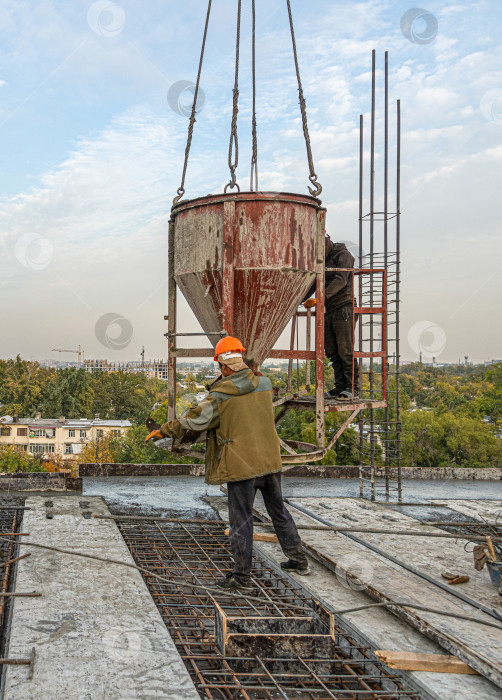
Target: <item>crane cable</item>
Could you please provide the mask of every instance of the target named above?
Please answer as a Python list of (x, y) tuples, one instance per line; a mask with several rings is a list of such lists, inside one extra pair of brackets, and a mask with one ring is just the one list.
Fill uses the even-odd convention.
[(211, 8), (212, 0), (208, 0), (208, 5), (202, 44), (197, 75), (192, 107), (189, 124), (187, 142), (185, 150), (185, 156), (182, 177), (180, 186), (177, 191), (177, 195), (173, 200), (173, 206), (175, 206), (185, 192), (184, 186), (192, 138), (196, 112), (197, 100), (199, 89), (200, 79), (206, 40), (208, 27)]
[(250, 185), (250, 191), (258, 191), (258, 179), (257, 156), (257, 134), (256, 111), (256, 82), (255, 59), (255, 0), (252, 0), (252, 151), (251, 162)]
[[(225, 187), (224, 192), (235, 187), (239, 193), (240, 188), (236, 181), (236, 171), (238, 163), (238, 139), (237, 130), (238, 98), (239, 94), (238, 85), (241, 12), (242, 0), (238, 0), (236, 50), (235, 75), (233, 94), (233, 104), (228, 159), (231, 179)], [(295, 68), (297, 78), (300, 107), (309, 168), (309, 180), (314, 187), (308, 187), (310, 194), (314, 197), (320, 196), (323, 188), (318, 181), (314, 166), (307, 121), (306, 108), (299, 68), (290, 0), (287, 0), (287, 5)], [(180, 186), (177, 191), (177, 195), (173, 200), (174, 207), (185, 193), (184, 186), (195, 120), (198, 93), (212, 0), (208, 0), (208, 5), (192, 107), (189, 124), (183, 171)], [(258, 190), (257, 150), (256, 103), (255, 46), (255, 0), (252, 0), (252, 80), (253, 102), (252, 129), (252, 145), (250, 191)]]
[(238, 0), (237, 19), (236, 44), (235, 75), (233, 93), (233, 105), (230, 137), (228, 157), (228, 162), (231, 178), (229, 184), (228, 182), (224, 189), (225, 194), (228, 188), (233, 189), (235, 186), (240, 193), (240, 188), (236, 181), (236, 176), (235, 172), (238, 164), (238, 141), (237, 128), (238, 98), (239, 94), (238, 87), (239, 58), (240, 40), (241, 6), (243, 0)]
[(303, 92), (299, 69), (293, 23), (290, 0), (287, 0), (288, 11), (295, 67), (298, 85), (299, 98), (302, 120), (303, 129), (306, 146), (309, 168), (310, 172), (309, 179), (314, 188), (308, 187), (310, 193), (313, 197), (317, 197), (322, 191), (322, 186), (318, 183), (313, 162), (310, 140), (307, 122), (306, 107)]

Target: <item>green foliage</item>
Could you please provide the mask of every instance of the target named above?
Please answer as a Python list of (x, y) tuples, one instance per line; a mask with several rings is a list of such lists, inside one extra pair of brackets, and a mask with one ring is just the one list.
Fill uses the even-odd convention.
[(114, 462), (119, 463), (171, 464), (176, 463), (193, 463), (194, 459), (188, 458), (178, 455), (172, 455), (170, 451), (155, 446), (153, 441), (145, 442), (145, 440), (148, 435), (148, 429), (143, 425), (135, 425), (122, 436), (114, 440), (111, 446)]
[(481, 408), (483, 412), (491, 417), (492, 421), (498, 424), (502, 423), (502, 362), (498, 362), (487, 369), (485, 377), (486, 385), (486, 390), (480, 402)]
[(101, 418), (128, 419), (135, 423), (142, 423), (150, 413), (151, 409), (163, 387), (162, 381), (154, 379), (147, 379), (143, 373), (128, 373), (121, 371), (110, 373), (103, 373), (96, 376), (100, 379), (94, 383), (94, 410), (99, 413)]
[(55, 417), (64, 416), (68, 418), (93, 417), (94, 399), (93, 376), (82, 369), (71, 367), (56, 372), (54, 377), (47, 384), (39, 407), (43, 417)]
[[(438, 368), (417, 362), (402, 367), (400, 379), (402, 433), (402, 466), (502, 466), (500, 430), (502, 426), (502, 362), (488, 367), (458, 365)], [(90, 374), (80, 369), (70, 368), (59, 370), (41, 368), (38, 363), (25, 361), (19, 357), (0, 361), (0, 413), (27, 417), (39, 410), (44, 418), (56, 418), (62, 414), (67, 418), (93, 417), (96, 412), (104, 419), (129, 419), (135, 426), (124, 436), (110, 442), (110, 456), (117, 462), (174, 463), (194, 460), (175, 456), (144, 441), (147, 431), (143, 421), (151, 414), (161, 424), (167, 421), (166, 384), (156, 379), (147, 379), (144, 374), (123, 372)], [(282, 438), (315, 444), (315, 416), (310, 411), (289, 411), (277, 430)], [(341, 436), (333, 448), (323, 460), (324, 464), (357, 464), (359, 460), (359, 432), (351, 426)], [(5, 471), (44, 470), (39, 459), (3, 446), (0, 456), (0, 469)], [(181, 414), (194, 403), (196, 384), (204, 381), (203, 373), (187, 375), (185, 390), (177, 396), (177, 415)], [(375, 420), (396, 419), (396, 378), (390, 377), (388, 389), (388, 408), (375, 410)], [(333, 436), (348, 415), (344, 412), (326, 414), (326, 441)], [(305, 362), (293, 362), (292, 391), (305, 387)], [(286, 390), (287, 372), (265, 372), (277, 390)], [(326, 390), (334, 384), (333, 370), (326, 357), (324, 362)], [(378, 436), (374, 447), (376, 464), (383, 464), (382, 443)], [(311, 366), (312, 394), (314, 382), (314, 362)], [(152, 406), (159, 401), (160, 405), (152, 414)], [(378, 376), (374, 382), (378, 391)]]
[(154, 403), (166, 397), (166, 384), (158, 379), (147, 379), (143, 373), (128, 373), (124, 372), (91, 374), (83, 370), (72, 367), (59, 370), (41, 368), (38, 363), (24, 361), (19, 356), (14, 360), (0, 360), (0, 400), (2, 415), (33, 416), (37, 411), (41, 412), (43, 418), (55, 418), (63, 415), (67, 418), (93, 418), (96, 412), (104, 419), (128, 419), (134, 422), (143, 422), (149, 414)]
[(55, 376), (55, 371), (40, 367), (38, 363), (23, 361), (18, 354), (17, 359), (0, 360), (0, 404), (2, 404), (1, 414), (23, 414), (27, 415), (34, 414), (45, 392), (48, 382)]
[(403, 463), (406, 467), (502, 467), (502, 442), (495, 434), (493, 426), (466, 415), (457, 415), (445, 412), (418, 410), (403, 415), (402, 449)]
[(42, 472), (46, 470), (40, 459), (24, 452), (19, 452), (10, 446), (4, 445), (0, 445), (0, 472), (7, 472), (11, 473), (20, 472)]

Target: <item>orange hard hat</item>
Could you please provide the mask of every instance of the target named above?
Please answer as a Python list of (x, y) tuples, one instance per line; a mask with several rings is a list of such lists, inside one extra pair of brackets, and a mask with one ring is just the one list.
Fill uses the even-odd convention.
[(215, 348), (214, 360), (217, 361), (219, 355), (226, 352), (238, 352), (243, 353), (247, 350), (243, 346), (241, 342), (238, 338), (228, 336), (219, 340)]

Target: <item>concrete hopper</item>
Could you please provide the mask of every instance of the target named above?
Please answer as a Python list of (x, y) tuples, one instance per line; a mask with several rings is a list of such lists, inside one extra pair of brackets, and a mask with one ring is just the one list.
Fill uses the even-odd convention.
[[(319, 225), (324, 225), (319, 201), (310, 196), (270, 192), (245, 192), (210, 196), (181, 202), (172, 209), (174, 224), (174, 278), (206, 334), (223, 331), (240, 338), (247, 350), (247, 361), (259, 366), (267, 356), (315, 279), (317, 234)], [(214, 346), (218, 339), (217, 335), (208, 335)]]

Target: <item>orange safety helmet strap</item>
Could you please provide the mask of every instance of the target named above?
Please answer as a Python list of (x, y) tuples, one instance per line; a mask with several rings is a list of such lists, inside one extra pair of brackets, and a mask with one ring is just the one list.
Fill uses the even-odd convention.
[(215, 348), (214, 361), (217, 361), (219, 355), (226, 352), (238, 352), (245, 353), (246, 351), (241, 342), (238, 338), (228, 336), (219, 340)]

